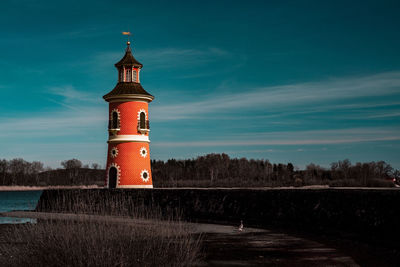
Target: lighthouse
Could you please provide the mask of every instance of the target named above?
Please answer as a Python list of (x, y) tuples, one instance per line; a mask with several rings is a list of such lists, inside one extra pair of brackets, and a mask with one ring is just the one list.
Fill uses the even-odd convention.
[(140, 72), (143, 65), (135, 59), (132, 53), (129, 40), (128, 40), (125, 54), (120, 61), (114, 64), (118, 71), (118, 83), (109, 93), (103, 96), (104, 100), (109, 103), (108, 122), (108, 144), (105, 187), (110, 188), (152, 188), (152, 179), (150, 159), (149, 141), (149, 134), (150, 130), (149, 119), (148, 104), (155, 98), (143, 88), (140, 82)]

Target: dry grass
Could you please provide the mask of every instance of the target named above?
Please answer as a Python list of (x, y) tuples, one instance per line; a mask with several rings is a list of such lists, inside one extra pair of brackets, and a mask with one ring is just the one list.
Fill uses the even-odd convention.
[(68, 211), (77, 214), (82, 218), (86, 214), (100, 214), (106, 217), (110, 215), (124, 216), (126, 219), (123, 223), (112, 220), (52, 220), (40, 221), (36, 224), (27, 224), (8, 228), (2, 233), (0, 243), (0, 266), (192, 266), (200, 259), (201, 237), (192, 235), (186, 225), (180, 221), (177, 212), (172, 212), (170, 216), (163, 216), (160, 208), (153, 207), (135, 206), (127, 200), (107, 199), (107, 205), (98, 205), (79, 199), (62, 199), (53, 207), (55, 212), (58, 205), (65, 205), (69, 204)]
[(63, 221), (47, 221), (34, 225), (26, 225), (10, 228), (3, 236), (1, 248), (3, 262), (0, 262), (0, 266), (189, 266), (194, 264), (199, 258), (200, 241), (192, 236), (181, 226), (176, 227), (163, 223), (144, 225), (125, 225), (113, 223), (90, 221), (83, 222)]
[(132, 218), (143, 219), (153, 219), (171, 221), (181, 221), (181, 213), (179, 209), (163, 208), (153, 204), (151, 200), (132, 194), (123, 190), (105, 190), (90, 190), (78, 191), (74, 190), (68, 191), (64, 190), (59, 195), (56, 189), (50, 200), (40, 202), (36, 210), (38, 211), (64, 213), (87, 214), (122, 216), (128, 216)]

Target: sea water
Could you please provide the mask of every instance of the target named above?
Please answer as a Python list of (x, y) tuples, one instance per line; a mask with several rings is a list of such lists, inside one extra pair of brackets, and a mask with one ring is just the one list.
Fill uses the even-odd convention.
[[(36, 206), (42, 192), (41, 189), (37, 191), (0, 191), (0, 212), (7, 212), (17, 210), (35, 210)], [(32, 223), (36, 222), (36, 220), (27, 218), (0, 217), (0, 224), (21, 223), (31, 222)]]

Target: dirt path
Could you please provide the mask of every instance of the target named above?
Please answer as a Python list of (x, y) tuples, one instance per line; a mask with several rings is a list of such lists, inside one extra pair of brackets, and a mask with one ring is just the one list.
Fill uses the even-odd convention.
[(317, 242), (280, 233), (272, 232), (267, 230), (257, 231), (248, 230), (239, 234), (235, 233), (230, 234), (216, 233), (213, 234), (205, 233), (204, 245), (206, 253), (206, 266), (308, 266), (359, 266), (352, 258), (334, 249)]

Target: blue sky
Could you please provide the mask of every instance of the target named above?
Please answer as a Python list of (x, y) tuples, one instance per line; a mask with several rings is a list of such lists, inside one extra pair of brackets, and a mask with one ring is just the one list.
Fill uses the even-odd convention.
[(400, 33), (400, 5), (398, 1), (100, 1), (27, 1), (0, 1), (0, 89), (2, 96), (0, 103), (0, 158), (22, 157), (27, 160), (39, 160), (52, 167), (58, 167), (61, 160), (77, 158), (84, 162), (106, 164), (107, 104), (101, 97), (115, 87), (117, 75), (114, 65), (124, 54), (126, 38), (120, 34), (123, 30), (133, 32), (134, 55), (144, 66), (140, 76), (144, 88), (156, 97), (150, 105), (151, 134), (151, 159), (189, 158), (208, 153), (226, 153), (233, 157), (268, 159), (272, 162), (292, 163), (301, 168), (311, 162), (327, 167), (331, 162), (348, 158), (354, 163), (383, 160), (400, 169)]

